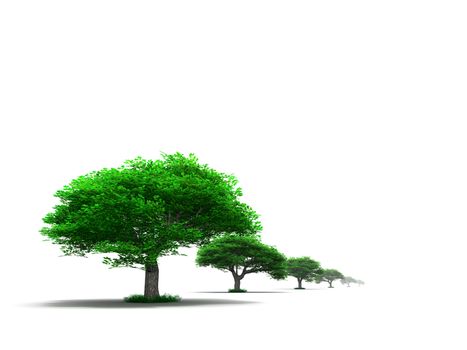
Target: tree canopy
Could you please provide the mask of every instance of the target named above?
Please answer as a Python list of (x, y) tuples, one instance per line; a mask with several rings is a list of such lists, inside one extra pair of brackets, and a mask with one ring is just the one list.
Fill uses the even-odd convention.
[(329, 284), (329, 288), (333, 288), (333, 284), (332, 286), (333, 281), (344, 278), (344, 276), (342, 273), (335, 269), (324, 269), (320, 274), (315, 277), (315, 281), (318, 283), (325, 281)]
[(61, 202), (43, 219), (47, 225), (40, 232), (54, 243), (59, 244), (66, 255), (85, 255), (89, 253), (116, 253), (117, 256), (106, 256), (103, 261), (113, 267), (124, 266), (141, 268), (154, 275), (152, 287), (147, 285), (150, 295), (158, 295), (157, 283), (158, 275), (157, 259), (163, 255), (177, 254), (178, 248), (207, 242), (213, 237), (220, 234), (237, 232), (252, 234), (262, 230), (256, 211), (238, 199), (242, 196), (242, 191), (237, 185), (238, 181), (234, 176), (219, 172), (199, 162), (196, 156), (191, 154), (187, 157), (179, 153), (169, 155), (164, 153), (161, 160), (145, 160), (140, 157), (127, 161), (120, 167), (100, 170), (78, 177), (54, 194)]
[(357, 280), (352, 277), (348, 276), (345, 276), (340, 280), (342, 284), (347, 285), (345, 286), (350, 287), (350, 284), (355, 283), (357, 283)]
[(265, 272), (275, 279), (284, 279), (287, 275), (286, 266), (286, 257), (275, 248), (262, 243), (257, 235), (244, 235), (232, 234), (215, 238), (209, 243), (200, 247), (197, 254), (196, 263), (200, 266), (210, 266), (225, 271), (231, 272), (234, 278), (234, 290), (240, 290), (240, 281), (248, 274), (261, 272)]
[(287, 269), (288, 275), (297, 278), (298, 284), (298, 289), (302, 289), (302, 282), (303, 280), (311, 282), (318, 275), (322, 272), (322, 269), (319, 262), (313, 260), (309, 257), (293, 257), (287, 259)]

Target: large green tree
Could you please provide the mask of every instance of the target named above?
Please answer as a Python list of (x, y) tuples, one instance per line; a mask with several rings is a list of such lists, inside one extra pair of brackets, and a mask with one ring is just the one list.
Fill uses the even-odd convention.
[(215, 238), (209, 243), (200, 247), (197, 254), (196, 263), (200, 266), (211, 266), (221, 270), (230, 272), (234, 279), (234, 291), (240, 291), (240, 281), (248, 274), (261, 272), (265, 272), (275, 279), (284, 279), (287, 275), (286, 266), (286, 257), (275, 248), (262, 243), (257, 235), (244, 235), (232, 234)]
[(113, 253), (104, 257), (104, 262), (114, 267), (133, 267), (145, 270), (145, 286), (144, 293), (146, 297), (159, 296), (159, 274), (158, 259), (165, 255), (177, 254), (178, 248), (205, 243), (216, 235), (235, 232), (256, 233), (262, 229), (256, 212), (247, 205), (239, 201), (242, 191), (237, 185), (237, 179), (232, 175), (218, 172), (203, 164), (192, 154), (185, 156), (179, 153), (170, 155), (162, 154), (161, 160), (145, 160), (140, 157), (127, 161), (119, 168), (103, 169), (78, 177), (54, 195), (61, 201), (43, 220), (49, 226), (42, 228), (41, 233), (49, 238), (54, 244), (59, 244), (66, 255), (77, 255), (84, 256), (89, 253)]
[(329, 284), (329, 288), (333, 288), (333, 287), (332, 283), (336, 280), (344, 278), (344, 276), (342, 273), (335, 269), (324, 269), (320, 274), (315, 277), (315, 281), (318, 283), (323, 282), (323, 281), (328, 283)]
[(321, 269), (320, 263), (314, 260), (309, 257), (293, 257), (287, 259), (287, 269), (288, 275), (297, 278), (298, 284), (298, 289), (304, 289), (302, 286), (302, 282), (303, 280), (311, 282), (317, 276), (322, 272), (322, 267)]

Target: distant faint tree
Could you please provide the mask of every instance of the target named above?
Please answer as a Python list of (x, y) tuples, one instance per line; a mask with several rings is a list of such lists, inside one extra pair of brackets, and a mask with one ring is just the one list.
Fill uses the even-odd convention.
[(356, 280), (356, 282), (355, 283), (359, 286), (361, 286), (365, 284), (365, 282), (361, 280)]
[(328, 283), (329, 284), (329, 288), (333, 288), (333, 287), (332, 283), (336, 280), (344, 278), (343, 274), (337, 270), (333, 269), (324, 269), (314, 280), (318, 283), (323, 282), (323, 281)]
[(350, 287), (350, 284), (355, 283), (357, 283), (357, 280), (349, 276), (346, 276), (340, 280), (342, 284), (347, 285), (345, 286)]
[(304, 289), (302, 286), (302, 282), (303, 280), (311, 282), (316, 277), (323, 271), (321, 267), (319, 262), (313, 260), (309, 257), (300, 257), (294, 258), (292, 257), (287, 259), (287, 271), (288, 275), (297, 278), (298, 283), (298, 287), (295, 289)]

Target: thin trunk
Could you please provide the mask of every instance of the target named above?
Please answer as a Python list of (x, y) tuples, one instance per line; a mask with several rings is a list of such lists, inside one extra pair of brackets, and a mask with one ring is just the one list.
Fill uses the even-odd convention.
[(332, 283), (334, 281), (328, 281), (329, 285), (329, 288), (333, 288)]
[(146, 265), (145, 270), (145, 283), (144, 296), (147, 297), (156, 297), (160, 296), (159, 291), (158, 285), (159, 281), (159, 268), (157, 262), (155, 263)]
[(242, 278), (237, 274), (233, 272), (232, 273), (232, 274), (234, 278), (234, 289), (236, 290), (240, 289), (240, 283)]
[(298, 288), (301, 289), (302, 289), (302, 279), (298, 278)]

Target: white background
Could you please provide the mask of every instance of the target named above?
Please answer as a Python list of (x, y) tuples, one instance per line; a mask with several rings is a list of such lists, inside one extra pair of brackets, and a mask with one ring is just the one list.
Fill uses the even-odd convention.
[[(2, 318), (7, 328), (2, 340), (10, 350), (48, 344), (49, 349), (96, 347), (260, 348), (304, 346), (325, 349), (357, 346), (362, 349), (433, 348), (466, 349), (460, 326), (465, 322), (465, 243), (467, 198), (466, 131), (467, 64), (465, 6), (462, 1), (202, 1), (14, 1), (0, 3), (0, 105), (2, 252), (0, 256)], [(107, 269), (96, 256), (86, 259), (60, 256), (60, 249), (40, 237), (41, 219), (56, 203), (53, 193), (78, 175), (105, 167), (113, 167), (139, 155), (150, 158), (177, 151), (196, 154), (201, 162), (239, 177), (245, 200), (262, 216), (263, 240), (290, 256), (308, 256), (368, 283), (364, 288), (310, 289), (297, 296), (294, 279), (278, 282), (261, 275), (247, 276), (242, 285), (250, 291), (277, 291), (281, 293), (234, 295), (196, 292), (223, 291), (233, 286), (231, 277), (219, 271), (194, 266), (195, 249), (183, 251), (188, 255), (161, 259), (161, 291), (183, 296), (188, 307), (140, 308), (106, 307), (106, 301), (143, 291), (143, 272), (132, 269)], [(258, 301), (254, 304), (231, 304), (236, 299)], [(59, 308), (50, 306), (54, 300), (78, 300), (61, 303)]]

